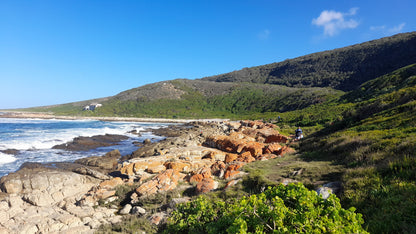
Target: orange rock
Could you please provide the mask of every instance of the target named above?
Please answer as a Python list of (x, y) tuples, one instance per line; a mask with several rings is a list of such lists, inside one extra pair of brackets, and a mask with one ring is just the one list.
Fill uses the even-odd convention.
[(253, 142), (248, 142), (242, 147), (242, 151), (241, 152), (247, 151), (250, 152), (253, 157), (256, 157), (262, 154), (263, 153), (263, 149), (265, 145), (263, 143)]
[(243, 126), (247, 126), (255, 129), (260, 128), (262, 128), (266, 125), (261, 121), (255, 120), (257, 121), (243, 120), (245, 121), (241, 121), (241, 123)]
[(249, 128), (247, 128), (243, 130), (242, 133), (248, 136), (255, 138), (257, 135), (258, 131), (255, 129)]
[(178, 171), (185, 171), (185, 172), (189, 171), (190, 165), (188, 163), (178, 162), (167, 162), (163, 165), (167, 168), (165, 169), (172, 169)]
[(167, 168), (163, 165), (157, 165), (159, 166), (152, 167), (148, 167), (146, 170), (146, 172), (153, 174), (157, 174), (165, 170)]
[(229, 163), (236, 160), (238, 157), (238, 155), (236, 154), (231, 153), (227, 153), (225, 157), (225, 158), (224, 162), (227, 163)]
[(164, 160), (157, 159), (159, 160), (150, 160), (145, 163), (141, 163), (146, 167), (146, 169), (158, 167), (163, 166), (164, 162)]
[(235, 171), (227, 170), (225, 173), (224, 178), (227, 179), (234, 178), (241, 173), (239, 172), (241, 171)]
[(201, 179), (207, 178), (211, 178), (212, 174), (211, 173), (211, 168), (209, 167), (203, 167), (201, 168), (200, 168), (196, 171), (193, 174), (190, 178), (189, 181), (190, 183), (197, 182), (199, 182), (203, 180)]
[(221, 170), (225, 170), (226, 166), (224, 162), (220, 161), (218, 161), (213, 164), (212, 164), (211, 168), (211, 172), (214, 176), (215, 175), (219, 176), (221, 172)]
[(157, 188), (158, 182), (157, 180), (151, 180), (145, 183), (144, 183), (136, 189), (136, 193), (140, 196), (145, 195), (150, 195), (156, 193), (158, 190), (158, 186)]
[(189, 183), (201, 182), (203, 179), (204, 178), (203, 175), (199, 174), (194, 174), (196, 175), (192, 175), (189, 179)]
[(294, 152), (294, 149), (287, 146), (283, 146), (279, 153), (280, 157), (281, 156), (287, 153), (291, 153)]
[(100, 189), (95, 192), (95, 199), (97, 200), (104, 199), (114, 196), (116, 192), (115, 190), (110, 190)]
[(239, 163), (232, 164), (227, 167), (226, 171), (233, 171), (237, 170), (246, 164), (247, 163), (241, 162), (237, 162)]
[(279, 154), (282, 147), (279, 143), (272, 143), (268, 145), (264, 148), (263, 153), (266, 154)]
[(280, 143), (286, 143), (288, 139), (289, 138), (285, 136), (280, 134), (274, 134), (267, 136), (265, 143), (279, 142)]
[(233, 132), (229, 134), (228, 138), (237, 140), (240, 139), (245, 139), (246, 137), (245, 135), (240, 132)]
[(153, 194), (160, 191), (166, 191), (174, 189), (177, 185), (178, 181), (181, 177), (180, 173), (178, 171), (171, 169), (167, 169), (167, 170), (163, 172), (156, 176), (148, 182), (144, 183), (136, 189), (136, 193), (141, 196)]
[(211, 178), (204, 178), (203, 180), (196, 185), (196, 192), (197, 194), (206, 193), (217, 188), (218, 187), (218, 183), (216, 182)]
[(133, 166), (134, 173), (135, 173), (146, 170), (147, 168), (147, 166), (148, 162), (146, 161), (140, 161), (142, 162), (138, 162), (134, 163), (134, 168)]
[(241, 154), (238, 157), (237, 161), (249, 163), (255, 161), (256, 159), (252, 156), (250, 152), (245, 152)]
[(279, 135), (279, 131), (276, 130), (271, 128), (265, 128), (257, 130), (259, 136), (262, 136), (266, 138), (269, 136), (274, 135)]
[(134, 169), (133, 171), (134, 165), (134, 163), (131, 163), (127, 165), (122, 167), (120, 170), (120, 173), (126, 175), (130, 176), (133, 175), (134, 175)]
[(204, 178), (208, 178), (212, 176), (211, 169), (210, 167), (202, 167), (204, 168), (200, 168), (197, 172), (199, 174), (203, 175)]
[(99, 187), (102, 189), (111, 190), (109, 189), (114, 189), (116, 186), (124, 184), (123, 180), (119, 177), (115, 177), (109, 180), (106, 180), (100, 183)]
[(190, 163), (190, 168), (186, 171), (185, 171), (186, 173), (190, 171), (196, 171), (200, 168), (205, 167), (210, 167), (212, 165), (212, 161), (208, 160), (203, 160), (199, 161), (193, 161), (191, 165)]

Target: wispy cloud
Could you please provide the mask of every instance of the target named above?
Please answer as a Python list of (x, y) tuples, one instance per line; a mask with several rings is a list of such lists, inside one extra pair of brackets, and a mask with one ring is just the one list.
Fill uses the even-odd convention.
[(405, 28), (406, 23), (399, 23), (401, 24), (391, 27), (387, 27), (386, 25), (378, 26), (371, 26), (370, 29), (371, 31), (380, 32), (384, 34), (385, 35), (390, 35), (399, 33), (403, 32), (404, 26)]
[(265, 40), (269, 39), (270, 34), (271, 34), (270, 30), (266, 29), (262, 31), (257, 35), (260, 40)]
[(324, 36), (333, 36), (340, 32), (341, 30), (346, 29), (351, 29), (356, 28), (359, 24), (357, 20), (350, 18), (358, 13), (358, 8), (351, 8), (348, 12), (344, 13), (331, 10), (325, 10), (321, 12), (320, 16), (312, 20), (312, 24), (313, 24), (319, 27), (324, 27)]

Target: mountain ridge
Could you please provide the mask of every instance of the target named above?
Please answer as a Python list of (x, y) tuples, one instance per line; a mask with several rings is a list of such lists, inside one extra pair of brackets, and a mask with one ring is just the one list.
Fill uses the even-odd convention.
[(327, 86), (345, 91), (350, 91), (356, 88), (364, 82), (378, 77), (410, 64), (416, 63), (416, 32), (411, 32), (407, 33), (403, 33), (341, 48), (314, 53), (283, 61), (239, 70), (223, 74), (201, 78), (204, 80), (219, 82), (246, 82), (285, 85), (291, 87), (327, 87)]

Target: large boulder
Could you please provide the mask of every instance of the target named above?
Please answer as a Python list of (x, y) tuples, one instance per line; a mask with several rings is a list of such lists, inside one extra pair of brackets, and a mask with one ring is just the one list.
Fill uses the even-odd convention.
[(193, 173), (193, 175), (189, 178), (189, 182), (191, 183), (200, 182), (205, 178), (211, 178), (212, 174), (211, 172), (211, 168), (209, 167), (202, 167)]
[(282, 147), (279, 143), (272, 143), (268, 145), (264, 148), (263, 153), (266, 154), (280, 154)]
[(221, 177), (221, 175), (225, 172), (226, 164), (223, 162), (221, 161), (217, 161), (211, 165), (211, 172), (213, 175)]
[(248, 152), (245, 152), (239, 155), (237, 159), (237, 161), (242, 162), (249, 163), (257, 160), (256, 159), (256, 158), (253, 157), (251, 153), (247, 151)]
[(36, 206), (49, 206), (58, 203), (67, 197), (85, 193), (92, 187), (100, 181), (89, 176), (82, 175), (72, 172), (40, 167), (36, 168), (23, 168), (17, 172), (5, 176), (0, 179), (0, 187), (3, 192), (10, 194), (20, 194), (24, 199), (26, 201)]
[(77, 137), (72, 140), (74, 141), (69, 142), (59, 145), (54, 146), (53, 149), (62, 149), (72, 151), (86, 151), (100, 147), (103, 147), (117, 145), (118, 142), (128, 139), (128, 137), (127, 136), (119, 135), (107, 134), (105, 135), (100, 135), (89, 137)]
[(237, 153), (246, 152), (250, 152), (251, 156), (255, 157), (259, 156), (263, 153), (263, 149), (265, 146), (265, 144), (257, 142), (250, 141), (252, 142), (248, 142), (245, 144), (240, 145), (237, 151)]
[(215, 189), (218, 188), (218, 182), (215, 181), (211, 178), (204, 178), (203, 180), (196, 185), (196, 193), (199, 194), (206, 193)]
[(172, 162), (167, 162), (163, 165), (167, 168), (165, 169), (172, 169), (181, 172), (189, 172), (190, 170), (190, 163), (186, 162), (179, 161), (176, 161)]
[(155, 193), (158, 192), (166, 191), (174, 189), (178, 185), (178, 181), (183, 177), (178, 171), (171, 169), (167, 169), (167, 170), (159, 174), (153, 178), (149, 181), (144, 183), (135, 190), (136, 193), (140, 196), (147, 196)]
[(121, 156), (120, 152), (116, 149), (107, 153), (103, 156), (95, 156), (79, 159), (75, 161), (77, 163), (88, 166), (97, 167), (103, 169), (109, 170), (113, 170), (117, 168), (118, 162)]

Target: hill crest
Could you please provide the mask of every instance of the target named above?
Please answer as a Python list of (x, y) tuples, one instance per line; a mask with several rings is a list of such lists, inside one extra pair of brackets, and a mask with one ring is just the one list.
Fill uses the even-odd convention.
[(202, 78), (202, 80), (221, 82), (245, 82), (283, 85), (291, 87), (330, 87), (345, 91), (350, 91), (367, 81), (378, 77), (410, 64), (416, 63), (416, 32), (411, 32), (396, 35), (337, 49), (315, 53), (275, 63), (243, 69), (224, 74)]

